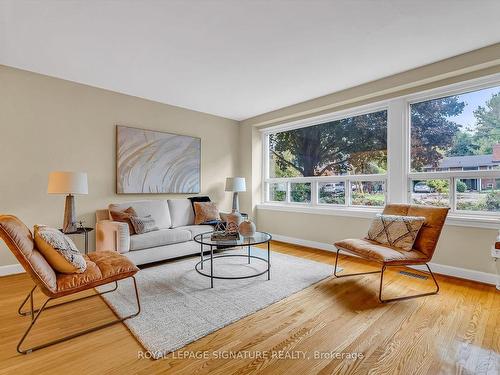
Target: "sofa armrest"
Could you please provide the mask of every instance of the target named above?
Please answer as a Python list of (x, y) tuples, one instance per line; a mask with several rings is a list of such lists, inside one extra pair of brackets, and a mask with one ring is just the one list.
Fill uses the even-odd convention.
[(96, 223), (96, 251), (105, 251), (109, 250), (116, 251), (121, 254), (126, 253), (130, 250), (130, 237), (129, 228), (127, 223), (111, 221), (112, 220), (102, 220)]

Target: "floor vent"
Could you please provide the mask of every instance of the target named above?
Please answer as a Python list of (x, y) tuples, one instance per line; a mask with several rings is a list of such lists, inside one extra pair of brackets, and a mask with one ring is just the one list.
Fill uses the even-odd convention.
[(426, 280), (428, 279), (428, 277), (423, 275), (418, 274), (406, 271), (400, 271), (399, 273), (403, 275), (415, 278)]

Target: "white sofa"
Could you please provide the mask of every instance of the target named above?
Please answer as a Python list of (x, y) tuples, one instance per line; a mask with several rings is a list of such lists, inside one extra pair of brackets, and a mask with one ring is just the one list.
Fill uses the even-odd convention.
[[(126, 256), (138, 265), (194, 254), (200, 252), (200, 245), (193, 240), (194, 236), (200, 233), (209, 232), (213, 229), (211, 225), (195, 225), (191, 201), (187, 199), (170, 199), (168, 200), (153, 200), (135, 201), (109, 205), (106, 209), (96, 211), (96, 251), (107, 250), (114, 250)], [(123, 211), (131, 206), (139, 216), (151, 215), (160, 230), (141, 234), (130, 235), (128, 225), (125, 223), (112, 221), (109, 210)]]

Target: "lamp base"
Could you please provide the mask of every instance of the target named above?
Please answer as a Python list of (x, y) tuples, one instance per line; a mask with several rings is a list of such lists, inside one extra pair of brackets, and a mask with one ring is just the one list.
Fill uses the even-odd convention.
[(65, 207), (63, 223), (63, 232), (66, 233), (74, 232), (77, 230), (76, 221), (75, 204), (75, 200), (73, 195), (70, 194), (66, 196)]
[(233, 192), (232, 212), (239, 212), (239, 205), (238, 192)]

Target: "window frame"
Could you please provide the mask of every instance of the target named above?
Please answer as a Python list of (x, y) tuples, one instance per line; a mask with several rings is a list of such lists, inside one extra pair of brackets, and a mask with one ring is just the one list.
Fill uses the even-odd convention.
[[(351, 181), (384, 181), (384, 194), (385, 202), (387, 202), (387, 180), (388, 172), (384, 174), (368, 175), (350, 175), (328, 176), (299, 177), (277, 178), (269, 177), (269, 163), (270, 159), (269, 150), (269, 135), (274, 133), (287, 131), (321, 124), (326, 122), (335, 121), (381, 111), (387, 111), (387, 116), (389, 113), (386, 102), (379, 102), (324, 115), (267, 128), (262, 132), (263, 168), (263, 174), (262, 179), (264, 203), (295, 205), (318, 207), (339, 208), (337, 207), (373, 208), (373, 206), (350, 206)], [(318, 189), (318, 182), (344, 182), (345, 189), (345, 205), (319, 203), (318, 198), (319, 194)], [(311, 182), (311, 203), (299, 202), (292, 202), (290, 198), (290, 184), (296, 182)], [(287, 183), (287, 198), (285, 202), (269, 201), (269, 184), (278, 182)]]
[(412, 94), (404, 97), (405, 105), (407, 109), (406, 120), (407, 136), (406, 141), (408, 149), (405, 155), (405, 166), (407, 170), (407, 202), (411, 202), (411, 180), (439, 179), (450, 179), (450, 185), (449, 194), (450, 210), (449, 215), (464, 218), (471, 217), (500, 218), (500, 213), (484, 211), (469, 211), (457, 209), (456, 188), (457, 180), (464, 178), (499, 178), (500, 174), (500, 170), (475, 170), (422, 172), (412, 172), (411, 167), (411, 105), (422, 102), (456, 95), (460, 95), (495, 87), (500, 87), (500, 74), (493, 75), (473, 80), (461, 82), (454, 84)]
[[(410, 104), (455, 95), (460, 95), (479, 90), (500, 86), (500, 73), (495, 74), (388, 99), (308, 118), (276, 125), (261, 130), (262, 140), (262, 201), (259, 208), (303, 212), (363, 217), (370, 217), (382, 209), (372, 206), (350, 206), (351, 181), (384, 181), (385, 203), (394, 202), (407, 203), (411, 201), (411, 180), (416, 179), (450, 179), (450, 213), (447, 223), (466, 226), (498, 228), (500, 213), (479, 211), (456, 210), (456, 181), (461, 178), (500, 178), (500, 170), (416, 172), (411, 172), (411, 121)], [(378, 175), (357, 175), (273, 178), (269, 178), (269, 134), (305, 127), (379, 111), (387, 110), (387, 173)], [(311, 182), (311, 203), (290, 202), (289, 183), (286, 202), (273, 202), (268, 199), (269, 183), (276, 182), (292, 182)], [(318, 182), (345, 182), (345, 205), (318, 203)]]

